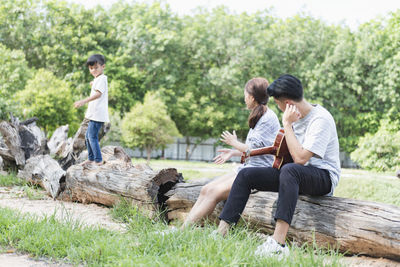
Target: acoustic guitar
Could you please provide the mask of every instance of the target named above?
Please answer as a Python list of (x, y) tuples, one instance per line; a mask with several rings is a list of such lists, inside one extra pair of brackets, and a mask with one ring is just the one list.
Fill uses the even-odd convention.
[(246, 155), (246, 152), (243, 152), (241, 159), (241, 163), (244, 163), (249, 157), (267, 154), (275, 155), (273, 156), (275, 157), (272, 168), (280, 169), (284, 164), (293, 162), (293, 160), (289, 152), (285, 138), (284, 131), (283, 129), (280, 129), (275, 139), (274, 144), (273, 146), (269, 147), (265, 147), (251, 150), (249, 154), (250, 155)]

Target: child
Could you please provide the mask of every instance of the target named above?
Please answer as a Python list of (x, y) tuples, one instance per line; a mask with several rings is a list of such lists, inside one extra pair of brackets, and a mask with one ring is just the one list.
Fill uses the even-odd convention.
[(74, 103), (74, 107), (78, 108), (89, 102), (85, 117), (89, 122), (85, 138), (87, 150), (88, 150), (88, 160), (82, 164), (86, 165), (94, 163), (97, 165), (102, 165), (103, 163), (99, 142), (98, 138), (98, 134), (104, 123), (105, 122), (109, 122), (108, 107), (108, 88), (107, 77), (104, 73), (105, 63), (105, 59), (103, 55), (95, 54), (90, 56), (86, 63), (90, 72), (94, 76), (94, 80), (91, 83), (91, 90), (90, 97), (80, 100)]

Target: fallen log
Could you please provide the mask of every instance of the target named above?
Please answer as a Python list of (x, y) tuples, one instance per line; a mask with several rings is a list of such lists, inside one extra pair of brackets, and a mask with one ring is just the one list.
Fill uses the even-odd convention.
[(60, 166), (57, 161), (51, 158), (50, 155), (38, 155), (28, 159), (23, 170), (19, 170), (18, 177), (22, 178), (31, 183), (39, 185), (45, 189), (50, 196), (54, 199), (56, 198), (60, 191), (60, 182), (65, 176), (65, 172)]
[(18, 119), (13, 116), (11, 122), (1, 121), (0, 124), (0, 132), (3, 138), (2, 143), (0, 146), (0, 154), (4, 159), (8, 161), (8, 165), (13, 165), (12, 162), (19, 168), (23, 168), (26, 160), (33, 156), (46, 153), (46, 139), (44, 134), (36, 124), (37, 118), (32, 118), (20, 123)]
[(0, 122), (0, 132), (3, 137), (4, 142), (6, 145), (8, 149), (9, 154), (10, 154), (16, 163), (17, 166), (21, 166), (25, 165), (25, 152), (22, 150), (21, 145), (21, 139), (19, 134), (18, 133), (18, 126), (12, 124), (5, 121), (1, 121), (3, 122)]
[(66, 171), (65, 186), (64, 191), (60, 193), (58, 199), (69, 201), (76, 201), (84, 203), (98, 203), (108, 206), (112, 206), (118, 203), (122, 198), (136, 206), (140, 207), (141, 211), (151, 217), (157, 215), (163, 200), (158, 192), (167, 192), (176, 182), (181, 181), (181, 177), (174, 168), (164, 169), (158, 172), (154, 171), (147, 165), (139, 165), (133, 166), (130, 158), (121, 147), (111, 146), (107, 146), (102, 149), (102, 154), (105, 164), (101, 166), (93, 164), (85, 166), (79, 165), (73, 165)]
[(69, 127), (68, 125), (63, 125), (65, 126), (61, 126), (55, 130), (49, 141), (47, 143), (48, 149), (49, 147), (50, 155), (52, 155), (53, 156), (61, 152), (58, 151), (62, 150), (62, 146), (65, 145), (68, 139), (68, 135)]
[[(300, 196), (296, 208), (292, 223), (287, 238), (300, 242), (313, 242), (313, 237), (318, 245), (322, 247), (338, 248), (342, 252), (388, 258), (400, 261), (400, 208), (395, 206), (344, 198), (332, 197), (316, 197)], [(251, 195), (242, 216), (251, 226), (265, 233), (272, 234), (275, 224), (273, 217), (276, 207), (277, 193), (269, 192), (258, 192)], [(184, 220), (199, 195), (201, 187), (206, 183), (178, 183), (165, 195), (170, 198), (165, 202), (168, 208), (168, 220)], [(216, 219), (221, 211), (223, 206), (220, 202), (210, 219)]]

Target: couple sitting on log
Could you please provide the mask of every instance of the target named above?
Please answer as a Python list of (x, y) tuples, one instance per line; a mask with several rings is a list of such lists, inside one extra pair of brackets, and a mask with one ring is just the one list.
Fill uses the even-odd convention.
[(220, 140), (234, 148), (219, 150), (220, 154), (214, 158), (216, 164), (222, 164), (233, 156), (239, 156), (243, 154), (247, 157), (252, 155), (251, 150), (264, 147), (272, 146), (280, 128), (279, 122), (274, 112), (266, 106), (270, 96), (274, 98), (275, 102), (283, 112), (282, 121), (287, 147), (293, 162), (282, 166), (273, 164), (278, 158), (272, 155), (262, 155), (251, 157), (234, 172), (221, 177), (211, 182), (203, 187), (199, 197), (182, 226), (185, 227), (196, 222), (212, 213), (218, 202), (227, 199), (220, 217), (218, 232), (225, 236), (231, 225), (237, 223), (247, 203), (251, 190), (279, 192), (275, 217), (276, 224), (274, 233), (267, 241), (258, 247), (256, 254), (264, 256), (276, 255), (280, 257), (289, 253), (289, 249), (285, 244), (286, 237), (295, 209), (299, 193), (314, 196), (332, 195), (334, 189), (338, 184), (340, 173), (339, 146), (335, 123), (333, 117), (323, 106), (310, 104), (303, 97), (303, 88), (299, 79), (286, 73), (269, 85), (266, 79), (260, 78), (251, 79), (245, 86), (244, 95), (247, 108), (251, 110), (248, 121), (250, 129), (245, 144), (238, 141), (235, 132), (231, 133), (227, 131), (223, 132)]

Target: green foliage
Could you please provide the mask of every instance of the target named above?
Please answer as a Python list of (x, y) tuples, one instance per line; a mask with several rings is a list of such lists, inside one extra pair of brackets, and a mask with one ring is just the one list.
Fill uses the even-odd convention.
[(37, 116), (39, 119), (37, 124), (44, 128), (47, 133), (50, 134), (61, 125), (70, 124), (70, 128), (74, 133), (78, 127), (76, 120), (76, 111), (73, 105), (73, 98), (68, 83), (57, 78), (50, 72), (41, 68), (30, 81), (28, 81), (24, 90), (18, 92), (17, 97), (20, 101), (21, 105), (24, 109), (24, 115), (28, 117)]
[(121, 124), (122, 120), (118, 112), (114, 111), (113, 109), (109, 108), (109, 112), (110, 122), (111, 126), (110, 129), (105, 136), (101, 139), (101, 143), (104, 144), (108, 144), (114, 142), (120, 142), (122, 137)]
[(360, 164), (361, 167), (370, 170), (385, 171), (394, 170), (400, 166), (400, 132), (397, 127), (388, 121), (383, 120), (379, 130), (374, 134), (367, 133), (364, 137), (360, 138), (359, 146), (351, 155), (352, 160)]
[(154, 149), (164, 148), (168, 144), (172, 143), (175, 137), (180, 135), (174, 123), (169, 116), (165, 105), (155, 93), (148, 92), (145, 97), (143, 104), (139, 103), (134, 106), (129, 113), (126, 114), (122, 121), (122, 140), (128, 147), (146, 149), (148, 160), (149, 160), (151, 151)]
[(23, 52), (19, 50), (13, 50), (7, 49), (4, 45), (0, 44), (0, 112), (0, 119), (8, 119), (8, 112), (18, 113), (20, 112), (16, 109), (15, 94), (20, 91), (24, 88), (27, 81), (31, 76), (31, 71), (29, 68)]
[[(287, 19), (277, 19), (267, 10), (249, 14), (236, 14), (222, 6), (212, 10), (198, 9), (190, 16), (176, 16), (167, 4), (157, 1), (150, 3), (119, 1), (108, 10), (98, 7), (86, 9), (81, 5), (55, 0), (2, 0), (0, 7), (0, 52), (5, 55), (0, 61), (0, 119), (7, 119), (7, 112), (21, 113), (14, 102), (14, 94), (23, 89), (35, 70), (45, 69), (69, 84), (74, 100), (87, 94), (88, 84), (92, 78), (85, 65), (86, 58), (94, 52), (106, 55), (106, 73), (109, 78), (109, 105), (121, 118), (150, 91), (158, 91), (171, 117), (180, 133), (186, 137), (195, 137), (200, 140), (218, 136), (224, 130), (235, 130), (243, 140), (248, 130), (246, 121), (248, 114), (243, 102), (243, 87), (250, 78), (260, 76), (272, 81), (283, 73), (290, 73), (300, 77), (304, 86), (306, 99), (314, 103), (320, 103), (331, 112), (336, 121), (341, 150), (350, 153), (357, 148), (361, 136), (377, 133), (382, 119), (396, 121), (400, 110), (400, 13), (400, 9), (387, 16), (369, 21), (354, 31), (342, 26), (331, 26), (322, 21), (300, 13)], [(55, 128), (55, 120), (39, 115), (42, 125), (52, 125), (49, 130)], [(73, 120), (76, 125), (83, 117), (83, 111), (76, 116)]]

